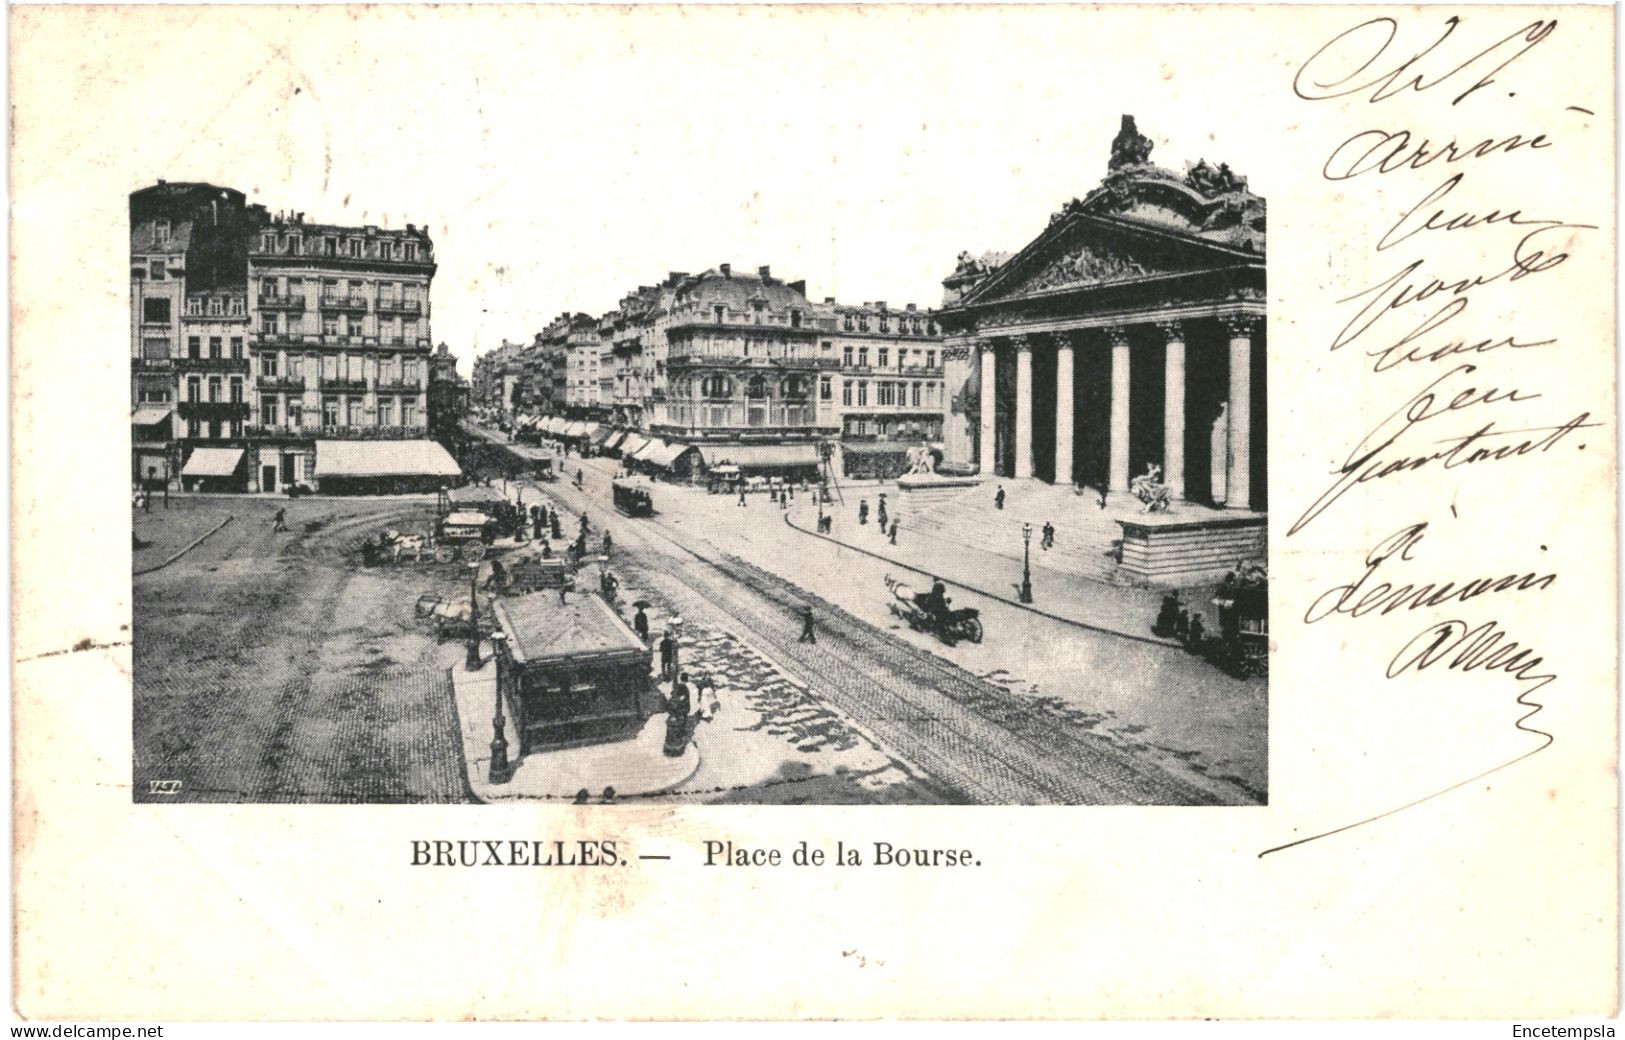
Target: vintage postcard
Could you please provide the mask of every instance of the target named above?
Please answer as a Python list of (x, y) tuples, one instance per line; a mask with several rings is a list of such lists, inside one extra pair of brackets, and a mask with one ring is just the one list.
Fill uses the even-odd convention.
[(1609, 1017), (1618, 1006), (1614, 12), (1607, 7), (879, 6), (171, 6), (13, 7), (10, 18), (16, 1012), (31, 1019)]

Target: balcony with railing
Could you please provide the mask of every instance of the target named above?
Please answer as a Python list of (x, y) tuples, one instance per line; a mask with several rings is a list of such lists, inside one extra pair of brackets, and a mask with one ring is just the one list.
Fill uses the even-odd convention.
[(132, 370), (142, 372), (167, 372), (173, 370), (173, 359), (168, 357), (138, 357), (130, 359)]
[(325, 374), (319, 377), (318, 383), (319, 389), (325, 392), (329, 391), (346, 392), (364, 392), (369, 388), (365, 377), (331, 376)]
[(269, 375), (261, 374), (257, 380), (257, 388), (262, 391), (285, 392), (302, 392), (306, 387), (306, 381), (303, 376), (279, 375)]
[(225, 402), (183, 401), (178, 405), (177, 410), (182, 420), (218, 421), (245, 420), (249, 414), (249, 405), (245, 402)]
[(246, 426), (243, 433), (247, 438), (263, 440), (316, 439), (345, 440), (393, 440), (420, 439), (428, 435), (427, 426), (326, 426), (314, 421), (307, 421), (299, 425), (279, 424)]
[(799, 402), (767, 401), (759, 402), (721, 402), (681, 400), (653, 402), (649, 421), (651, 429), (662, 429), (669, 432), (712, 433), (741, 433), (762, 432), (814, 434), (834, 431), (835, 426), (819, 426), (816, 406), (813, 401)]
[(181, 371), (193, 372), (247, 373), (249, 364), (246, 358), (183, 357), (174, 359), (173, 368)]
[(320, 307), (324, 310), (346, 312), (366, 312), (368, 308), (367, 298), (363, 295), (332, 294), (324, 293), (321, 297)]
[(425, 337), (384, 337), (331, 333), (321, 334), (281, 331), (261, 331), (255, 335), (255, 345), (262, 348), (342, 350), (385, 350), (395, 352), (429, 353), (432, 349), (431, 341)]
[(377, 300), (376, 309), (379, 314), (395, 314), (414, 317), (422, 313), (422, 305), (420, 301), (414, 300), (381, 299)]
[(377, 380), (374, 388), (379, 393), (423, 393), (423, 388), (416, 379), (409, 380), (404, 378), (392, 377), (384, 377)]
[(258, 307), (262, 310), (275, 310), (297, 312), (303, 312), (306, 308), (306, 298), (301, 294), (280, 294), (273, 292), (261, 292), (258, 298)]
[(742, 355), (736, 352), (708, 352), (701, 349), (673, 346), (667, 360), (668, 368), (691, 367), (758, 368), (763, 369), (808, 370), (835, 369), (838, 364), (837, 359), (821, 357), (810, 350), (804, 352)]

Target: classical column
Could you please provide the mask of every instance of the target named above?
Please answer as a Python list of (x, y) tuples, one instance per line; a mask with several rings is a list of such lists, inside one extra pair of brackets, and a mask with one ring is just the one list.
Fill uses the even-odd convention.
[(1185, 492), (1184, 478), (1185, 426), (1185, 358), (1186, 350), (1182, 325), (1178, 322), (1166, 322), (1159, 325), (1166, 341), (1164, 439), (1164, 481), (1170, 489), (1170, 497), (1183, 500)]
[(992, 341), (980, 340), (976, 347), (980, 361), (980, 399), (978, 460), (980, 473), (985, 476), (993, 476), (996, 472), (995, 445), (995, 377), (996, 355)]
[(1073, 482), (1073, 434), (1074, 412), (1073, 377), (1073, 350), (1071, 342), (1066, 333), (1060, 333), (1056, 341), (1056, 396), (1055, 483), (1065, 486)]
[(1111, 345), (1111, 392), (1109, 470), (1108, 489), (1117, 492), (1127, 492), (1129, 487), (1130, 385), (1130, 348), (1126, 330), (1120, 327), (1113, 327), (1105, 330)]
[(1250, 423), (1252, 334), (1256, 319), (1243, 316), (1225, 320), (1229, 334), (1229, 363), (1227, 508), (1250, 509), (1252, 505), (1250, 487)]
[(1033, 400), (1031, 344), (1026, 336), (1015, 336), (1012, 340), (1016, 355), (1017, 368), (1016, 374), (1015, 440), (1014, 478), (1019, 479), (1029, 479), (1033, 476), (1032, 453), (1032, 422)]

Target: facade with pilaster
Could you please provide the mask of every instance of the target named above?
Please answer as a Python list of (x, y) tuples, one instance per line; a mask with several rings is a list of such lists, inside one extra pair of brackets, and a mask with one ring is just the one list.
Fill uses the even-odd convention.
[(1150, 143), (1126, 116), (1101, 186), (1053, 215), (1048, 227), (1021, 251), (994, 267), (965, 255), (946, 282), (947, 304), (940, 314), (951, 368), (967, 419), (948, 446), (950, 460), (975, 466), (983, 474), (1088, 486), (1125, 495), (1134, 477), (1155, 472), (1176, 500), (1240, 511), (1263, 511), (1268, 503), (1265, 461), (1265, 203), (1226, 167), (1198, 162), (1181, 175), (1149, 163)]

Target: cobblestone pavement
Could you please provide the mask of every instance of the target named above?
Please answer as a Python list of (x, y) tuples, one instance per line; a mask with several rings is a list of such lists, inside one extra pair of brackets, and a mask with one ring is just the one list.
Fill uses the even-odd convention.
[[(412, 603), (422, 590), (455, 591), (466, 578), (456, 564), (362, 568), (351, 544), (385, 526), (421, 522), (426, 505), (336, 500), (283, 501), (244, 497), (172, 501), (171, 513), (232, 511), (234, 520), (168, 568), (134, 580), (134, 797), (147, 800), (150, 780), (179, 780), (180, 792), (163, 800), (278, 802), (440, 802), (469, 800), (446, 664), (457, 655), (457, 644), (440, 645), (413, 615)], [(270, 534), (270, 518), (278, 507), (288, 508), (289, 534)]]

